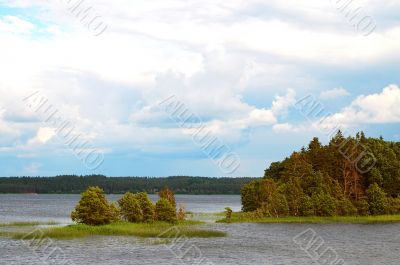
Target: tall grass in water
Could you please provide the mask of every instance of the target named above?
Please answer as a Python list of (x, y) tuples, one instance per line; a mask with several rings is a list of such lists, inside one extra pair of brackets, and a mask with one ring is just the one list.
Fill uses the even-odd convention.
[(0, 227), (27, 227), (31, 226), (48, 225), (57, 225), (58, 223), (54, 221), (44, 222), (34, 221), (30, 221), (28, 222), (18, 222), (4, 223), (0, 223)]

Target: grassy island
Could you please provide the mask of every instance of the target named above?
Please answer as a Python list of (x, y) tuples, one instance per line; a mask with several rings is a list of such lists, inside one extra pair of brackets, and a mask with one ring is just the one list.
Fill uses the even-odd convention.
[(98, 235), (103, 236), (132, 236), (144, 238), (165, 238), (186, 237), (190, 238), (195, 237), (205, 238), (214, 237), (222, 237), (227, 236), (225, 232), (203, 229), (194, 225), (202, 224), (200, 222), (190, 221), (184, 221), (177, 224), (173, 224), (164, 222), (140, 223), (119, 222), (105, 225), (95, 226), (80, 224), (75, 224), (62, 227), (52, 227), (33, 231), (29, 233), (17, 232), (0, 232), (0, 235), (7, 236), (17, 239), (55, 238), (56, 239), (72, 239)]

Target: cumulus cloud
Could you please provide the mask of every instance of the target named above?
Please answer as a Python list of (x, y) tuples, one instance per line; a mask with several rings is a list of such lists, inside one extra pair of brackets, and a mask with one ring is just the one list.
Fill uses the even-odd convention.
[[(43, 93), (64, 119), (69, 121), (97, 147), (115, 152), (134, 150), (145, 153), (172, 153), (193, 149), (185, 131), (172, 121), (156, 106), (159, 101), (174, 94), (194, 113), (200, 116), (209, 130), (235, 144), (242, 141), (245, 133), (254, 128), (268, 130), (297, 132), (303, 128), (290, 123), (291, 106), (295, 103), (296, 95), (309, 90), (319, 91), (327, 80), (320, 80), (320, 74), (331, 73), (331, 69), (380, 65), (389, 58), (394, 59), (399, 55), (400, 29), (397, 25), (378, 30), (366, 38), (361, 37), (345, 24), (329, 2), (296, 0), (290, 3), (276, 0), (264, 2), (258, 0), (242, 1), (207, 0), (203, 1), (161, 0), (148, 1), (104, 0), (92, 0), (92, 4), (109, 26), (106, 32), (95, 38), (63, 4), (55, 1), (15, 0), (0, 1), (5, 5), (22, 12), (17, 15), (0, 16), (0, 71), (2, 75), (0, 82), (0, 104), (4, 109), (0, 114), (0, 152), (14, 150), (30, 154), (49, 148), (48, 152), (60, 153), (55, 145), (51, 126), (26, 106), (22, 99), (34, 90)], [(347, 116), (355, 116), (355, 120), (396, 122), (396, 109), (373, 105), (367, 96), (358, 98), (351, 106), (332, 116), (330, 122), (347, 122), (352, 119)], [(321, 93), (321, 98), (332, 99), (347, 95), (345, 90), (339, 88)], [(377, 97), (383, 93), (376, 95), (378, 101), (390, 99)]]
[(343, 88), (334, 88), (334, 89), (322, 91), (320, 94), (320, 98), (326, 100), (331, 99), (335, 99), (341, 97), (347, 96), (351, 94), (345, 89)]
[(56, 135), (55, 130), (54, 128), (46, 127), (40, 127), (37, 132), (36, 136), (28, 141), (28, 145), (46, 144), (49, 140), (50, 140)]
[(350, 126), (359, 124), (386, 123), (396, 123), (400, 122), (400, 88), (396, 85), (391, 85), (386, 87), (379, 93), (367, 95), (362, 95), (358, 97), (348, 106), (344, 108), (340, 112), (330, 115), (322, 120), (320, 122), (321, 126), (338, 126), (336, 125)]

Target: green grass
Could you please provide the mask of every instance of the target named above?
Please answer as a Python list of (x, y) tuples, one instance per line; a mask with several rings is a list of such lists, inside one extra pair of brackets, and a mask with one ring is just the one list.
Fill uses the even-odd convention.
[[(232, 223), (296, 223), (306, 223), (325, 224), (334, 223), (357, 224), (364, 224), (383, 223), (387, 223), (400, 222), (400, 215), (391, 215), (369, 216), (345, 216), (323, 217), (319, 217), (315, 216), (311, 217), (295, 217), (291, 216), (287, 217), (266, 217), (253, 219), (244, 213), (240, 212), (232, 213)], [(216, 222), (222, 223), (226, 223), (227, 222), (225, 218), (221, 219)]]
[(53, 221), (45, 222), (32, 221), (30, 222), (20, 222), (4, 223), (0, 223), (0, 227), (27, 227), (31, 226), (48, 225), (55, 225), (59, 223)]
[(55, 227), (38, 230), (31, 233), (11, 232), (2, 232), (0, 235), (11, 237), (17, 239), (31, 239), (41, 237), (41, 238), (70, 239), (99, 235), (104, 236), (134, 236), (144, 238), (173, 238), (181, 236), (206, 238), (211, 237), (222, 237), (227, 236), (225, 232), (197, 228), (192, 226), (200, 223), (198, 222), (186, 221), (177, 225), (161, 222), (147, 223), (134, 223), (122, 222), (99, 226), (92, 226), (80, 224), (71, 225), (63, 227)]

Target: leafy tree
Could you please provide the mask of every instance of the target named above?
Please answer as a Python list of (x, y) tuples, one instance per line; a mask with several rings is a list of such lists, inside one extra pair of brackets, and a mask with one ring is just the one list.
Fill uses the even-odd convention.
[(349, 199), (345, 198), (342, 199), (337, 201), (337, 207), (336, 211), (337, 215), (342, 216), (351, 216), (356, 215), (358, 211), (357, 209)]
[(111, 222), (115, 222), (120, 220), (120, 211), (117, 205), (115, 204), (117, 203), (111, 203), (110, 206), (110, 210)]
[(143, 220), (143, 214), (138, 201), (136, 197), (133, 193), (127, 192), (118, 200), (118, 203), (120, 210), (121, 215), (123, 219), (129, 222), (139, 222)]
[(142, 220), (146, 222), (153, 221), (154, 219), (155, 211), (155, 207), (153, 203), (149, 198), (147, 193), (143, 192), (141, 192), (136, 194), (135, 195), (135, 196), (138, 202), (143, 216)]
[(256, 189), (256, 183), (259, 181), (253, 181), (245, 186), (241, 189), (241, 193), (242, 211), (247, 212), (251, 212), (256, 210), (261, 206), (258, 200), (258, 195), (259, 191), (257, 190)]
[(177, 219), (175, 208), (172, 205), (168, 200), (164, 198), (160, 198), (155, 207), (156, 220), (160, 221), (164, 221), (174, 223), (178, 220)]
[(371, 185), (367, 191), (368, 201), (369, 205), (369, 209), (372, 215), (376, 215), (385, 214), (388, 212), (388, 200), (386, 196), (386, 193), (375, 183)]
[[(322, 145), (315, 136), (306, 148), (301, 148), (300, 152), (294, 152), (282, 161), (274, 162), (265, 170), (264, 179), (251, 181), (241, 189), (242, 211), (251, 213), (255, 216), (263, 215), (276, 216), (284, 214), (286, 201), (291, 216), (303, 216), (318, 215), (322, 216), (343, 215), (363, 215), (393, 213), (400, 213), (400, 159), (400, 142), (388, 142), (381, 138), (367, 138), (363, 132), (357, 133), (356, 137), (345, 137), (340, 129), (327, 145)], [(275, 210), (280, 214), (274, 214)]]
[(300, 212), (302, 216), (314, 216), (315, 214), (314, 205), (313, 201), (310, 196), (306, 195), (303, 195), (301, 199), (302, 203), (300, 207)]
[(292, 178), (287, 184), (283, 184), (282, 187), (286, 196), (287, 201), (290, 215), (295, 216), (301, 216), (302, 199), (304, 195), (303, 189), (301, 188), (300, 179), (301, 178)]
[(175, 210), (176, 208), (176, 204), (175, 197), (173, 191), (168, 188), (169, 187), (164, 187), (159, 193), (159, 197), (160, 199), (163, 198), (169, 201), (171, 205), (172, 205)]
[(336, 203), (334, 199), (330, 194), (320, 191), (321, 192), (316, 192), (312, 194), (311, 199), (313, 203), (314, 207), (314, 211), (315, 215), (320, 216), (331, 216), (335, 215), (336, 209)]
[(81, 223), (89, 225), (101, 225), (108, 224), (115, 220), (115, 210), (114, 206), (111, 206), (106, 198), (102, 189), (98, 187), (89, 187), (86, 191), (81, 194), (81, 198), (77, 205), (76, 204), (75, 210), (71, 213), (71, 217), (74, 222)]
[(400, 214), (400, 197), (396, 197), (398, 198), (390, 198), (388, 199), (389, 211), (390, 214)]

